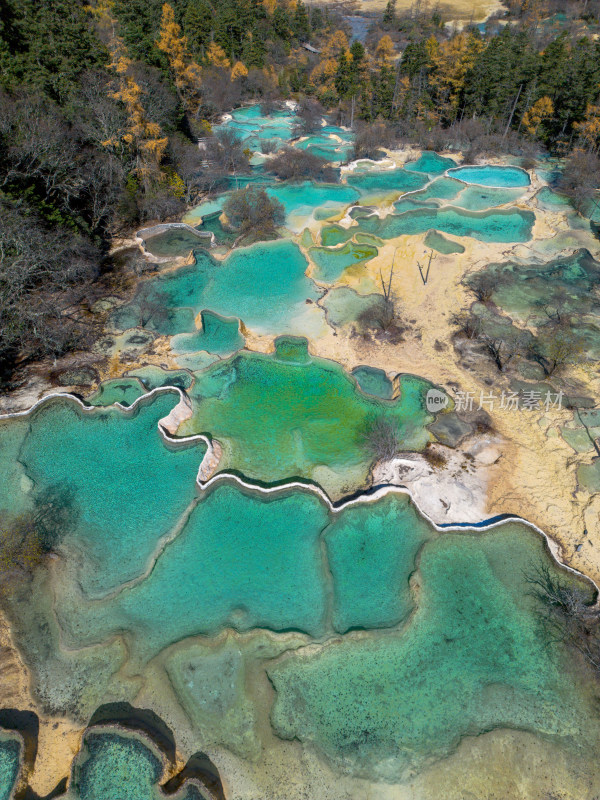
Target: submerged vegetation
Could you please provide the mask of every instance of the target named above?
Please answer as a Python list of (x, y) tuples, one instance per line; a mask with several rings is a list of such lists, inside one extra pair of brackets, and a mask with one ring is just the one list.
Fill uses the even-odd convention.
[(600, 679), (600, 610), (597, 604), (597, 598), (592, 597), (590, 587), (565, 581), (562, 576), (552, 571), (546, 564), (541, 564), (535, 572), (527, 574), (526, 579), (531, 591), (543, 611), (543, 620), (552, 638), (563, 642), (569, 647), (578, 651), (593, 670), (596, 676)]

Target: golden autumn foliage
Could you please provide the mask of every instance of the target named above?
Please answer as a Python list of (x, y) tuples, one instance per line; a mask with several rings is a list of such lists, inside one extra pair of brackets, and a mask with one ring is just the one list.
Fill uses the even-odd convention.
[(337, 67), (337, 60), (333, 59), (326, 59), (319, 62), (312, 71), (309, 78), (311, 84), (318, 86), (332, 80), (336, 73)]
[(157, 43), (157, 47), (166, 54), (175, 83), (176, 88), (181, 100), (188, 110), (195, 111), (198, 104), (201, 81), (201, 67), (192, 60), (187, 47), (187, 39), (182, 33), (181, 28), (175, 20), (175, 14), (173, 8), (166, 2), (162, 9), (162, 15), (160, 37)]
[(207, 59), (212, 66), (218, 67), (229, 68), (230, 66), (230, 61), (227, 57), (223, 48), (214, 42), (211, 42), (206, 53)]
[(427, 41), (426, 46), (431, 68), (430, 83), (444, 112), (448, 116), (452, 116), (457, 109), (460, 95), (465, 86), (466, 75), (473, 66), (478, 55), (484, 48), (483, 42), (477, 37), (470, 34), (461, 33), (444, 42), (438, 42), (433, 36)]
[(321, 53), (323, 60), (336, 59), (343, 53), (349, 51), (349, 44), (346, 34), (340, 30), (336, 30), (330, 35), (322, 49)]
[(589, 104), (587, 108), (585, 120), (575, 124), (575, 127), (582, 138), (592, 149), (596, 149), (600, 143), (600, 105)]
[(277, 7), (277, 0), (263, 0), (263, 5), (267, 13), (272, 16), (275, 11)]
[(112, 12), (113, 4), (112, 0), (100, 0), (90, 9), (96, 19), (99, 29), (105, 40), (110, 56), (109, 66), (118, 77), (117, 85), (111, 92), (112, 97), (122, 103), (126, 111), (126, 124), (118, 139), (112, 138), (103, 143), (106, 147), (114, 148), (123, 143), (137, 154), (136, 174), (144, 181), (158, 173), (158, 167), (164, 155), (169, 139), (163, 135), (160, 125), (149, 119), (142, 101), (142, 90), (131, 73), (132, 62), (123, 39), (117, 35), (117, 22)]
[(550, 97), (544, 96), (534, 103), (528, 111), (523, 115), (522, 122), (527, 132), (533, 136), (537, 134), (539, 128), (542, 123), (553, 116), (554, 112), (554, 105)]
[(248, 70), (246, 66), (239, 60), (233, 67), (231, 71), (231, 80), (241, 79), (248, 76)]
[(378, 43), (375, 51), (375, 55), (378, 61), (385, 63), (391, 61), (395, 53), (394, 45), (390, 36), (386, 34), (387, 35), (382, 36)]

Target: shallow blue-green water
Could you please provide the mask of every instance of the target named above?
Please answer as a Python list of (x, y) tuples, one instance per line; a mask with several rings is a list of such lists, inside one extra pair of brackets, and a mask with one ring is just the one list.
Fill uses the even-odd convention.
[(258, 244), (232, 251), (223, 262), (218, 262), (209, 253), (197, 252), (196, 263), (147, 281), (130, 305), (118, 310), (113, 316), (113, 324), (118, 327), (129, 323), (132, 317), (139, 318), (139, 306), (147, 297), (167, 311), (166, 315), (157, 315), (150, 320), (149, 326), (164, 334), (195, 333), (194, 316), (205, 308), (224, 317), (237, 317), (250, 327), (261, 333), (295, 333), (316, 336), (324, 330), (323, 316), (313, 304), (321, 296), (315, 285), (305, 274), (308, 264), (298, 247), (288, 239)]
[(475, 184), (491, 187), (498, 187), (502, 188), (515, 187), (526, 187), (530, 185), (530, 178), (526, 171), (516, 167), (506, 166), (484, 165), (486, 166), (464, 166), (450, 169), (447, 174), (466, 183)]
[(196, 475), (206, 447), (200, 443), (167, 447), (159, 435), (158, 422), (178, 403), (178, 394), (167, 391), (141, 401), (130, 415), (113, 408), (84, 412), (74, 400), (59, 398), (45, 402), (30, 416), (30, 430), (22, 446), (19, 457), (25, 471), (38, 490), (54, 487), (69, 489), (77, 514), (75, 526), (65, 534), (65, 545), (71, 543), (84, 554), (79, 577), (83, 590), (92, 594), (103, 593), (140, 573), (159, 539), (170, 532), (196, 495)]
[(205, 351), (219, 355), (228, 355), (244, 347), (245, 341), (240, 331), (239, 320), (235, 318), (226, 318), (207, 310), (201, 312), (201, 318), (202, 328), (193, 334), (181, 334), (171, 338), (171, 348), (176, 353), (193, 353), (199, 351)]
[(447, 170), (456, 166), (456, 163), (453, 158), (443, 157), (432, 151), (424, 151), (417, 161), (405, 163), (405, 169), (412, 171), (431, 174), (432, 175), (439, 175), (443, 173)]
[(0, 800), (12, 800), (13, 796), (13, 791), (19, 775), (21, 751), (21, 742), (16, 737), (0, 732)]
[(357, 227), (346, 229), (336, 225), (323, 228), (321, 232), (322, 243), (327, 246), (333, 246), (346, 241), (358, 232), (367, 232), (384, 239), (395, 238), (402, 235), (419, 235), (432, 229), (458, 236), (467, 236), (486, 242), (525, 242), (531, 239), (535, 216), (533, 212), (512, 209), (480, 212), (471, 212), (458, 208), (449, 206), (438, 209), (421, 208), (400, 214), (392, 214), (381, 219), (374, 215), (360, 220)]
[(148, 578), (112, 600), (93, 604), (88, 608), (64, 598), (58, 614), (73, 646), (100, 641), (120, 630), (127, 630), (137, 657), (149, 658), (171, 643), (192, 635), (214, 635), (225, 627), (235, 627), (243, 631), (257, 626), (275, 630), (298, 629), (318, 636), (324, 627), (325, 599), (319, 536), (327, 521), (326, 507), (316, 496), (296, 491), (270, 498), (252, 495), (233, 486), (221, 485), (209, 493), (195, 508), (181, 533), (163, 552)]
[(384, 399), (391, 399), (393, 395), (393, 385), (391, 381), (384, 370), (365, 365), (356, 367), (352, 371), (352, 375), (357, 381), (361, 389), (365, 392)]
[(342, 769), (369, 776), (375, 771), (382, 777), (395, 778), (423, 765), (430, 757), (442, 757), (455, 749), (461, 737), (503, 727), (534, 731), (583, 753), (598, 730), (597, 716), (567, 666), (561, 645), (552, 643), (539, 621), (538, 611), (525, 579), (546, 559), (541, 538), (522, 526), (506, 525), (491, 533), (465, 534), (447, 533), (426, 543), (419, 558), (417, 608), (404, 630), (392, 635), (339, 640), (317, 651), (293, 654), (269, 670), (278, 695), (271, 718), (280, 735), (312, 743)]

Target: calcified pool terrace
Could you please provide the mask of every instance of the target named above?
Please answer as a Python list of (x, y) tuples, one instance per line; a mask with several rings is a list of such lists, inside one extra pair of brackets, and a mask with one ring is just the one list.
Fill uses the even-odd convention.
[[(470, 526), (438, 526), (420, 511), (402, 486), (373, 485), (371, 432), (377, 425), (393, 430), (399, 450), (415, 454), (436, 442), (435, 424), (453, 414), (452, 404), (436, 415), (427, 410), (427, 376), (398, 375), (362, 362), (350, 370), (316, 355), (321, 338), (346, 335), (382, 304), (378, 272), (382, 247), (399, 237), (432, 249), (443, 259), (459, 259), (479, 243), (512, 246), (531, 242), (540, 203), (565, 208), (549, 187), (532, 186), (528, 173), (510, 166), (459, 167), (455, 159), (426, 152), (404, 164), (362, 161), (342, 170), (340, 184), (286, 184), (253, 174), (287, 209), (282, 239), (228, 250), (232, 239), (221, 216), (223, 195), (204, 203), (185, 217), (188, 224), (213, 235), (217, 248), (195, 247), (196, 236), (181, 228), (152, 235), (145, 246), (159, 258), (195, 256), (190, 264), (174, 268), (168, 261), (111, 315), (104, 349), (112, 359), (128, 346), (140, 354), (160, 342), (165, 363), (141, 362), (106, 380), (83, 400), (63, 395), (45, 399), (29, 412), (0, 420), (0, 453), (6, 478), (0, 485), (0, 516), (10, 524), (58, 488), (68, 494), (71, 513), (51, 567), (40, 569), (29, 585), (12, 588), (6, 602), (15, 640), (32, 676), (33, 696), (44, 710), (85, 725), (101, 702), (130, 702), (150, 708), (169, 721), (185, 756), (207, 750), (242, 798), (288, 799), (291, 784), (303, 785), (296, 766), (304, 760), (354, 797), (358, 779), (401, 787), (460, 760), (468, 743), (521, 734), (534, 746), (562, 753), (591, 787), (598, 782), (596, 689), (579, 663), (543, 626), (526, 578), (541, 568), (594, 601), (596, 587), (557, 562), (542, 531), (516, 518)], [(74, 766), (67, 798), (162, 799), (162, 754), (134, 734), (99, 728), (88, 731)], [(289, 142), (340, 163), (350, 154), (351, 134), (327, 125), (315, 135), (297, 139), (290, 110), (266, 117), (255, 107), (236, 111), (224, 123), (258, 152), (264, 139)], [(9, 796), (19, 770), (18, 746), (0, 739), (0, 798)], [(541, 268), (497, 300), (519, 314), (532, 284), (548, 279)], [(193, 781), (177, 788), (177, 800), (205, 798)], [(439, 800), (440, 792), (430, 787), (414, 797)], [(338, 800), (322, 784), (308, 793)], [(579, 274), (564, 272), (580, 290)], [(592, 268), (582, 255), (578, 267)]]

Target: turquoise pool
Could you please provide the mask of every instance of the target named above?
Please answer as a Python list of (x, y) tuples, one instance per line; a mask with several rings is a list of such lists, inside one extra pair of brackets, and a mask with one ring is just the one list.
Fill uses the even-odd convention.
[(508, 188), (521, 187), (525, 187), (529, 186), (531, 182), (529, 176), (526, 171), (518, 167), (504, 166), (485, 165), (483, 166), (463, 166), (449, 169), (447, 173), (450, 177), (456, 178), (466, 183), (475, 184), (491, 187)]

